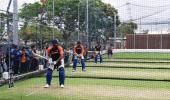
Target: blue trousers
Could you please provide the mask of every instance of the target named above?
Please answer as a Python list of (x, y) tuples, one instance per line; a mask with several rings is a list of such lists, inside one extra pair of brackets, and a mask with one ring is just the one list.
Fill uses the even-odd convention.
[(1, 67), (4, 73), (5, 71), (4, 62), (0, 62), (0, 67), (1, 65), (0, 69)]
[(95, 57), (95, 63), (97, 63), (98, 59), (98, 55), (100, 58), (100, 63), (102, 63), (102, 55), (101, 54), (97, 54)]
[[(73, 69), (76, 69), (78, 61), (78, 59), (74, 59), (73, 64)], [(81, 59), (82, 70), (86, 68), (84, 59)]]
[[(65, 76), (65, 71), (63, 67), (62, 67), (60, 68), (59, 69), (59, 82), (60, 86), (62, 83), (64, 86)], [(52, 77), (53, 70), (49, 68), (47, 69), (46, 82), (48, 85), (51, 85)]]

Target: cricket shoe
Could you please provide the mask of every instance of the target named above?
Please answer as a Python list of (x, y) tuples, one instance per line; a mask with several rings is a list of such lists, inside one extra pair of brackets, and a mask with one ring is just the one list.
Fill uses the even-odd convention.
[(82, 69), (83, 72), (87, 72), (86, 71), (85, 67), (84, 69)]
[(76, 69), (73, 69), (72, 72), (76, 72)]
[(64, 85), (62, 84), (59, 86), (62, 88), (64, 88)]
[(45, 88), (49, 88), (51, 86), (47, 84), (43, 87)]

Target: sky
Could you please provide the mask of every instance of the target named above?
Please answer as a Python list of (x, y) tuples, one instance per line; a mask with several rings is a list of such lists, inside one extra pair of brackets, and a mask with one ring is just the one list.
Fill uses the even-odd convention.
[[(147, 30), (149, 30), (151, 34), (160, 33), (166, 33), (170, 31), (170, 23), (168, 24), (164, 24), (146, 25), (142, 25), (142, 23), (144, 24), (154, 22), (159, 22), (163, 21), (165, 22), (170, 20), (170, 0), (102, 0), (105, 2), (113, 5), (118, 11), (121, 21), (125, 22), (131, 19), (133, 20), (136, 19), (140, 19), (133, 22), (138, 23), (138, 31)], [(127, 3), (130, 3), (130, 5), (127, 5)]]
[[(169, 30), (169, 25), (142, 25), (142, 24), (151, 22), (155, 22), (166, 21), (170, 20), (170, 0), (102, 0), (103, 2), (111, 4), (111, 5), (117, 9), (118, 9), (118, 14), (122, 22), (125, 22), (131, 19), (136, 21), (133, 22), (138, 23), (139, 28), (137, 29), (139, 30), (147, 30), (147, 29), (151, 31), (165, 31)], [(6, 10), (9, 0), (0, 0), (0, 10)], [(23, 3), (32, 3), (40, 0), (18, 0), (19, 9), (20, 8)], [(127, 3), (130, 3), (130, 5), (127, 5)], [(10, 10), (11, 12), (12, 10), (12, 6)], [(138, 19), (139, 20), (134, 20), (136, 19)]]

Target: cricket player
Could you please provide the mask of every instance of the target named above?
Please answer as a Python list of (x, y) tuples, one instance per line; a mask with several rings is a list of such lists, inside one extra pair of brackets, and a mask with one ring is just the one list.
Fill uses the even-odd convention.
[(73, 72), (77, 71), (76, 70), (77, 65), (79, 58), (81, 61), (80, 60), (82, 67), (82, 71), (85, 72), (86, 70), (86, 68), (84, 58), (84, 48), (80, 41), (78, 41), (76, 45), (74, 47), (74, 52), (73, 50), (74, 55), (73, 66)]
[(49, 88), (51, 84), (53, 70), (54, 71), (56, 68), (58, 72), (59, 70), (59, 83), (61, 88), (64, 88), (65, 75), (64, 64), (64, 53), (63, 48), (59, 45), (58, 40), (53, 40), (52, 42), (53, 46), (52, 47), (48, 49), (48, 54), (50, 61), (49, 59), (49, 63), (53, 63), (54, 66), (51, 66), (51, 64), (47, 70), (46, 79), (46, 86), (45, 84), (44, 88)]
[(102, 63), (102, 47), (99, 42), (98, 42), (96, 46), (95, 47), (96, 54), (95, 58), (95, 62), (97, 65), (98, 55), (100, 58), (100, 63)]

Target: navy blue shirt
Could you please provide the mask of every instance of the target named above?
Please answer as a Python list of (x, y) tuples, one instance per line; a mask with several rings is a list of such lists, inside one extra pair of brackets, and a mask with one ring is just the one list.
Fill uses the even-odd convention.
[(101, 45), (98, 44), (95, 48), (97, 52), (98, 51), (101, 51)]
[(30, 60), (32, 56), (32, 51), (28, 49), (26, 49), (27, 59), (28, 60)]
[(13, 53), (15, 62), (16, 61), (20, 61), (21, 56), (21, 52), (18, 50), (14, 50)]

